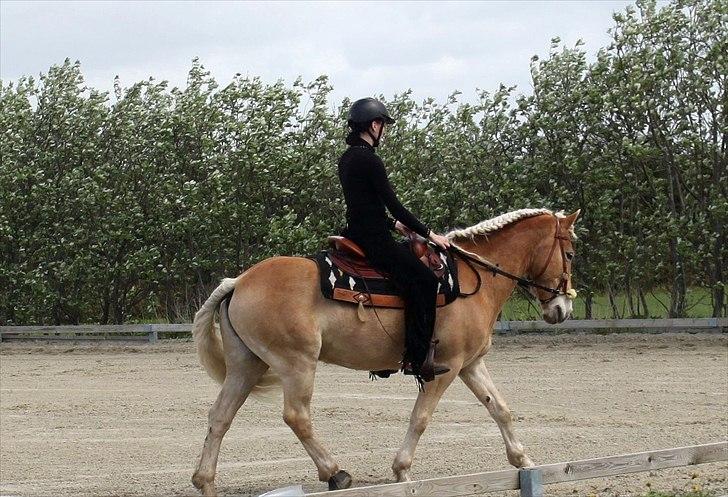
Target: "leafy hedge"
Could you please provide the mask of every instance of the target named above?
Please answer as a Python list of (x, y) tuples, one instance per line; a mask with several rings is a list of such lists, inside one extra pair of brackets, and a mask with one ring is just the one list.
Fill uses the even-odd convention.
[[(124, 89), (117, 80), (112, 95), (84, 86), (80, 64), (67, 60), (40, 77), (0, 83), (0, 324), (115, 322), (142, 319), (186, 319), (222, 275), (234, 275), (259, 260), (277, 254), (309, 254), (321, 248), (326, 235), (337, 231), (344, 221), (344, 206), (334, 163), (344, 147), (344, 117), (349, 101), (331, 105), (329, 81), (324, 75), (311, 82), (274, 83), (238, 76), (222, 88), (195, 58), (184, 89), (172, 88), (151, 78)], [(683, 0), (659, 7), (648, 1), (615, 15), (611, 43), (589, 64), (580, 43), (568, 48), (555, 38), (548, 59), (532, 58), (533, 94), (523, 95), (512, 86), (478, 92), (475, 102), (462, 102), (458, 91), (445, 101), (414, 101), (409, 91), (383, 99), (398, 120), (380, 150), (401, 201), (439, 231), (470, 224), (515, 208), (544, 206), (571, 211), (581, 207), (576, 278), (589, 313), (594, 293), (627, 294), (630, 316), (648, 315), (646, 292), (659, 286), (670, 289), (670, 316), (684, 316), (687, 286), (703, 286), (711, 292), (714, 316), (726, 314), (725, 282), (727, 198), (728, 2)]]

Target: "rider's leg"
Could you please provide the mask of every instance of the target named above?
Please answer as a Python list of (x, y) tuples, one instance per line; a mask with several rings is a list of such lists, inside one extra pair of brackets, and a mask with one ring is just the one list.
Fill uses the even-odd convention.
[[(422, 264), (420, 260), (405, 246), (396, 242), (391, 238), (378, 240), (376, 244), (366, 243), (365, 251), (369, 261), (373, 266), (380, 268), (388, 273), (393, 284), (398, 287), (405, 303), (405, 362), (411, 362), (415, 373), (419, 373), (422, 366), (426, 359), (431, 346), (431, 341), (434, 329), (438, 280), (431, 270)], [(438, 372), (443, 370), (436, 367)]]

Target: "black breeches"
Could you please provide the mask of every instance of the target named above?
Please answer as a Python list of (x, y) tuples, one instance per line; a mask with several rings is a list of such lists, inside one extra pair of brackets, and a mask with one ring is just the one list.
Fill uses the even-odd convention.
[(422, 264), (406, 245), (398, 244), (391, 235), (372, 237), (349, 237), (363, 249), (371, 265), (387, 273), (395, 286), (400, 292), (405, 303), (405, 358), (418, 367), (424, 362), (434, 330), (438, 281), (433, 272)]

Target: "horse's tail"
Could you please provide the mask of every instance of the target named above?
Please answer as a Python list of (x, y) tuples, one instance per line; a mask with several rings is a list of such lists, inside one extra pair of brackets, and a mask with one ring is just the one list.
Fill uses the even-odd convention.
[(209, 297), (195, 315), (193, 322), (193, 337), (196, 344), (199, 359), (209, 376), (219, 383), (224, 381), (226, 374), (226, 369), (222, 341), (218, 333), (215, 329), (214, 314), (220, 303), (228, 294), (232, 292), (237, 282), (237, 278), (225, 278)]

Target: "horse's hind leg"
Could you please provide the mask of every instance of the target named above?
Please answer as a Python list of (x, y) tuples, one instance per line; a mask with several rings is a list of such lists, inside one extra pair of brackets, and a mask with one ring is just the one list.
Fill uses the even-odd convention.
[(488, 410), (490, 414), (497, 424), (500, 430), (505, 443), (508, 461), (515, 467), (527, 467), (535, 465), (527, 455), (521, 443), (516, 438), (513, 427), (513, 417), (505, 401), (493, 383), (489, 373), (482, 359), (476, 361), (461, 371), (460, 376), (462, 380)]
[(426, 383), (424, 391), (420, 392), (410, 417), (408, 429), (403, 444), (395, 457), (392, 468), (398, 482), (411, 481), (410, 471), (416, 447), (422, 434), (425, 430), (441, 397), (456, 375), (455, 369), (438, 377), (434, 381)]
[(229, 427), (236, 413), (269, 366), (251, 352), (234, 332), (227, 319), (227, 305), (223, 302), (220, 315), (221, 327), (221, 332), (225, 354), (226, 376), (219, 394), (208, 415), (209, 422), (207, 434), (198, 465), (192, 477), (193, 484), (202, 491), (205, 496), (216, 496), (214, 481), (219, 451), (222, 439)]
[(284, 371), (280, 373), (284, 396), (284, 410), (283, 415), (285, 423), (292, 429), (317, 467), (319, 480), (329, 483), (330, 490), (348, 488), (351, 484), (351, 476), (344, 471), (340, 471), (337, 463), (319, 441), (315, 439), (310, 412), (310, 403), (312, 397), (317, 360), (300, 357)]

